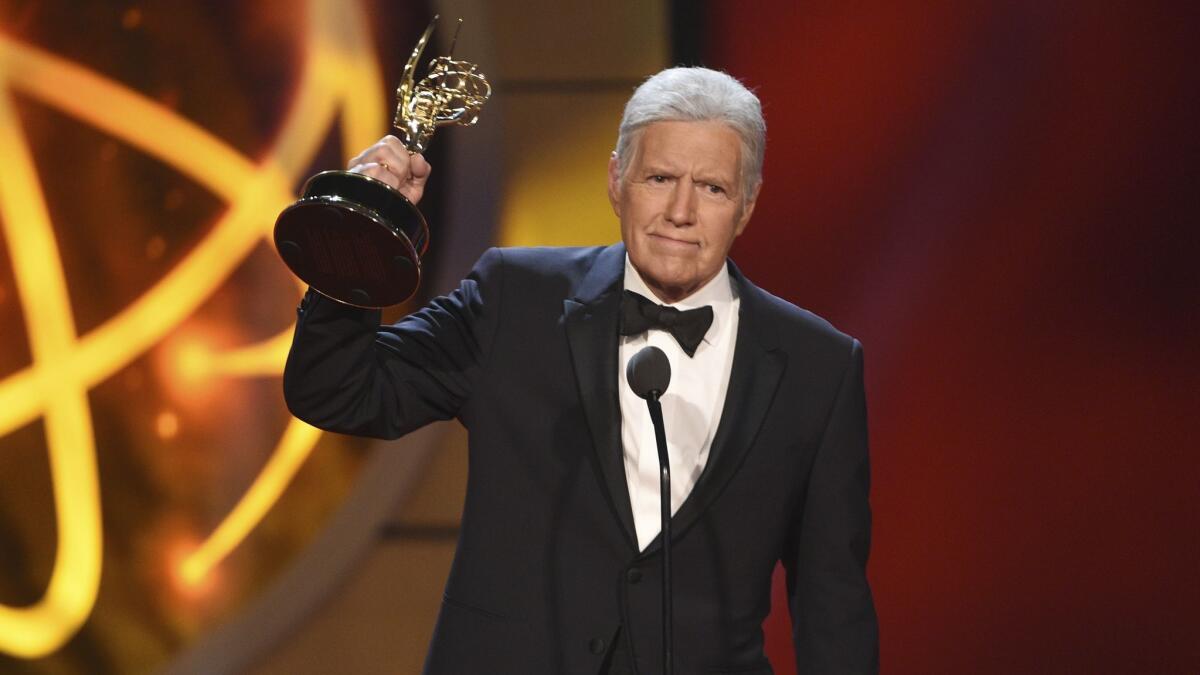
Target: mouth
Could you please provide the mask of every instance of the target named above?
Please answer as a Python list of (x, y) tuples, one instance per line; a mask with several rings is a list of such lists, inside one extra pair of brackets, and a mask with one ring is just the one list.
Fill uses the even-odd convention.
[(699, 242), (688, 241), (651, 233), (647, 236), (652, 240), (665, 246), (685, 250), (689, 250), (695, 248), (699, 248)]

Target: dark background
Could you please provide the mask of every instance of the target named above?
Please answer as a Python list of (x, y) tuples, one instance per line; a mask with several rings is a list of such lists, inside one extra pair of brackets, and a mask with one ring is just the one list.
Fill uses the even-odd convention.
[[(875, 533), (870, 569), (880, 620), (885, 673), (1186, 673), (1200, 668), (1197, 502), (1200, 491), (1196, 413), (1200, 407), (1200, 249), (1197, 231), (1197, 21), (1177, 3), (779, 2), (709, 2), (700, 20), (676, 21), (676, 31), (697, 33), (675, 57), (727, 70), (756, 88), (765, 105), (769, 136), (764, 187), (751, 225), (732, 253), (744, 272), (764, 287), (830, 319), (865, 344), (873, 462)], [(781, 673), (792, 672), (787, 621), (778, 611), (768, 626), (772, 659)]]

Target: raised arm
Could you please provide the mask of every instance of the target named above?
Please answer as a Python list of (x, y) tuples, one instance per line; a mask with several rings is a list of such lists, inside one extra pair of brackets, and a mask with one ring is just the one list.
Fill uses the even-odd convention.
[[(292, 413), (306, 422), (331, 431), (392, 439), (434, 420), (454, 417), (471, 392), (472, 381), (484, 359), (499, 298), (498, 272), (500, 253), (493, 251), (486, 254), (459, 288), (391, 326), (380, 327), (381, 312), (347, 307), (310, 289), (301, 303), (297, 325), (284, 376), (284, 396)], [(432, 169), (421, 154), (410, 154), (395, 136), (386, 136), (351, 159), (347, 169), (380, 180), (399, 190), (414, 204), (420, 200)]]
[(472, 391), (474, 381), (487, 359), (500, 305), (502, 255), (496, 248), (488, 251), (458, 288), (391, 326), (380, 326), (380, 312), (345, 306), (310, 290), (300, 305), (296, 330), (284, 375), (284, 394), (289, 408), (296, 417), (325, 430), (382, 438), (396, 438), (427, 423), (455, 416)]

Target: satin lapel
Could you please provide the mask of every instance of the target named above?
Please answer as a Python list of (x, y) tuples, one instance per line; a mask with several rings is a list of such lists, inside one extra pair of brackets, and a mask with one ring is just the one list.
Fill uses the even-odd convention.
[(636, 549), (634, 524), (624, 469), (617, 374), (618, 346), (618, 315), (625, 248), (619, 245), (605, 249), (579, 288), (576, 298), (564, 300), (564, 322), (580, 397), (591, 433), (596, 458), (614, 515), (621, 524), (630, 545)]
[[(736, 472), (753, 443), (772, 403), (787, 364), (786, 355), (776, 347), (775, 335), (767, 309), (763, 291), (751, 285), (730, 262), (730, 272), (738, 286), (741, 304), (737, 339), (728, 387), (721, 417), (705, 468), (692, 491), (672, 518), (672, 540), (676, 541), (683, 536), (718, 495)], [(642, 555), (651, 555), (661, 548), (661, 537), (651, 542)]]

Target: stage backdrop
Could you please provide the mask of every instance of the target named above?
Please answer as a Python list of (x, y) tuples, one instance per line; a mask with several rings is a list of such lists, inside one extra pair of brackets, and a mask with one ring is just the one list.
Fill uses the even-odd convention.
[(346, 496), (360, 462), (360, 442), (327, 436), (289, 417), (278, 382), (300, 292), (267, 241), (275, 216), (313, 169), (342, 166), (343, 148), (362, 148), (387, 131), (399, 70), (429, 17), (423, 3), (303, 2), (262, 1), (213, 3), (0, 2), (0, 427), (0, 673), (131, 673), (155, 670), (205, 631), (236, 613), (282, 572)]
[[(765, 184), (753, 221), (732, 252), (742, 269), (766, 288), (827, 317), (865, 343), (874, 481), (875, 536), (870, 569), (880, 616), (885, 673), (1200, 673), (1200, 642), (1197, 638), (1200, 449), (1200, 263), (1196, 116), (1200, 77), (1196, 14), (1168, 2), (708, 2), (705, 60), (755, 85), (765, 104), (769, 130)], [(793, 673), (787, 622), (778, 605), (767, 632), (778, 673)]]

